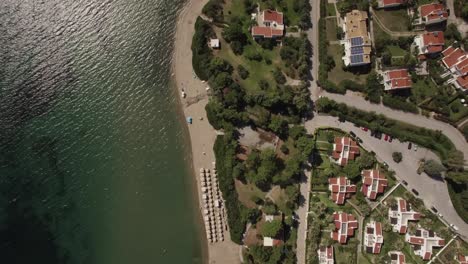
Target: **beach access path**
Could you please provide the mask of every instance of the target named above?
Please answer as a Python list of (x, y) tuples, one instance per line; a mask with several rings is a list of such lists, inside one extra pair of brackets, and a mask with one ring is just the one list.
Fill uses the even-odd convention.
[[(180, 13), (178, 17), (174, 48), (173, 67), (174, 80), (178, 90), (173, 94), (180, 98), (182, 88), (186, 93), (187, 97), (180, 101), (185, 117), (193, 117), (193, 123), (188, 125), (188, 129), (190, 136), (193, 167), (193, 174), (196, 180), (198, 201), (197, 205), (200, 209), (201, 203), (200, 185), (199, 172), (199, 168), (212, 168), (215, 158), (213, 147), (217, 133), (209, 123), (206, 115), (205, 106), (208, 102), (208, 98), (206, 89), (207, 84), (195, 77), (192, 66), (192, 56), (191, 47), (192, 39), (195, 30), (194, 25), (197, 18), (201, 13), (202, 8), (209, 1), (205, 0), (188, 0), (184, 8)], [(228, 231), (227, 231), (223, 242), (208, 244), (208, 263), (213, 264), (235, 264), (240, 263), (240, 254), (241, 246), (232, 242)], [(205, 230), (203, 230), (203, 236), (205, 236)], [(207, 243), (206, 237), (204, 240)]]

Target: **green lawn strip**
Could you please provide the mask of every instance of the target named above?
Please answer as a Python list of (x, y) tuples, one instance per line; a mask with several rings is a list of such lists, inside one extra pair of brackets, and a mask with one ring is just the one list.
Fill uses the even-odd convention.
[(345, 71), (343, 69), (343, 62), (342, 58), (343, 54), (343, 49), (342, 45), (338, 44), (332, 44), (328, 46), (328, 55), (332, 56), (335, 62), (335, 66), (328, 74), (328, 79), (337, 85), (339, 85), (341, 81), (346, 80), (351, 80), (356, 82), (360, 84), (365, 84), (366, 80), (367, 74), (358, 75), (351, 72)]
[(225, 12), (224, 13), (226, 21), (228, 21), (231, 19), (235, 17), (242, 18), (248, 18), (249, 16), (250, 15), (245, 12), (245, 8), (244, 1), (234, 0), (228, 0), (230, 1), (226, 1), (226, 3), (224, 7)]
[(334, 18), (330, 18), (326, 19), (327, 37), (327, 41), (337, 41), (337, 30), (336, 19)]
[[(374, 12), (378, 17), (379, 21), (389, 30), (398, 32), (400, 31), (404, 32), (408, 31), (409, 21), (409, 19), (406, 8), (400, 8), (402, 9), (386, 10), (382, 9), (378, 10), (374, 10)], [(374, 25), (376, 24), (375, 22)]]
[(335, 5), (332, 3), (328, 3), (327, 6), (327, 16), (336, 16), (336, 12)]
[(347, 244), (343, 245), (338, 243), (335, 247), (335, 257), (336, 263), (356, 263), (357, 259), (357, 247), (359, 244), (359, 240), (358, 242), (356, 238), (351, 238), (350, 240), (349, 238)]
[(388, 49), (392, 55), (392, 56), (401, 57), (405, 56), (408, 52), (399, 47), (400, 46), (394, 45), (390, 45), (386, 47), (388, 48)]

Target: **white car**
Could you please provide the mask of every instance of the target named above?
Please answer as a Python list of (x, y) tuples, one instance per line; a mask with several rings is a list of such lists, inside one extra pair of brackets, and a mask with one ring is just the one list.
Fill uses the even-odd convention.
[(414, 151), (417, 151), (418, 147), (419, 146), (415, 144), (414, 147)]
[(456, 231), (458, 231), (458, 227), (453, 224), (450, 224), (450, 227)]

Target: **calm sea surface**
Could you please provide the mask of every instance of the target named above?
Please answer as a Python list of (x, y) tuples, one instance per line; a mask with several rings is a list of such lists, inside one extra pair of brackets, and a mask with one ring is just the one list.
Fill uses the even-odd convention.
[(201, 249), (194, 208), (190, 170), (187, 166), (185, 143), (182, 124), (177, 113), (177, 102), (169, 84), (172, 45), (177, 12), (182, 8), (183, 0), (0, 0), (0, 263), (10, 264), (21, 263), (131, 264), (170, 263), (201, 263)]

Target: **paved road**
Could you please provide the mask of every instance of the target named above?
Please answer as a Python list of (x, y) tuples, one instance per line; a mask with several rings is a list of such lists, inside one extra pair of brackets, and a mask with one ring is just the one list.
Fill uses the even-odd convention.
[[(400, 179), (408, 182), (408, 189), (414, 188), (419, 192), (419, 196), (428, 208), (432, 206), (436, 207), (443, 216), (445, 220), (456, 225), (459, 229), (459, 233), (466, 239), (468, 238), (468, 225), (458, 215), (451, 202), (446, 184), (444, 181), (435, 180), (423, 173), (419, 176), (416, 172), (418, 167), (418, 162), (421, 158), (438, 160), (437, 156), (429, 150), (420, 147), (417, 151), (407, 149), (407, 143), (400, 143), (397, 139), (390, 143), (371, 137), (369, 132), (364, 131), (349, 122), (340, 123), (336, 117), (317, 115), (311, 120), (306, 122), (305, 126), (309, 133), (313, 133), (317, 127), (335, 127), (348, 132), (352, 131), (363, 140), (362, 146), (369, 151), (374, 151), (379, 160), (386, 162), (392, 170), (396, 171), (396, 177)], [(392, 152), (401, 152), (403, 155), (403, 161), (399, 163), (394, 162), (392, 156)]]
[(341, 103), (344, 103), (362, 110), (369, 111), (373, 111), (379, 114), (382, 114), (390, 118), (402, 121), (417, 126), (435, 130), (439, 130), (451, 140), (458, 150), (462, 151), (466, 160), (468, 157), (468, 145), (464, 137), (458, 129), (448, 124), (437, 120), (420, 115), (391, 109), (380, 104), (372, 104), (367, 101), (356, 93), (349, 92), (345, 95), (329, 93), (324, 91), (320, 94)]
[[(305, 198), (306, 202), (300, 206), (296, 212), (299, 221), (297, 240), (297, 264), (306, 264), (306, 245), (307, 223), (307, 215), (309, 203), (310, 184), (310, 173), (307, 173), (306, 180), (301, 182), (300, 187), (301, 195)], [(318, 58), (318, 47), (317, 43), (318, 37), (318, 20), (320, 16), (320, 1), (314, 0), (309, 0), (312, 7), (310, 15), (312, 19), (312, 28), (307, 33), (309, 41), (313, 44), (312, 51), (312, 67), (310, 72), (312, 79), (310, 86), (312, 100), (318, 99), (319, 93), (319, 89), (316, 81), (318, 77), (318, 67), (319, 63)]]

